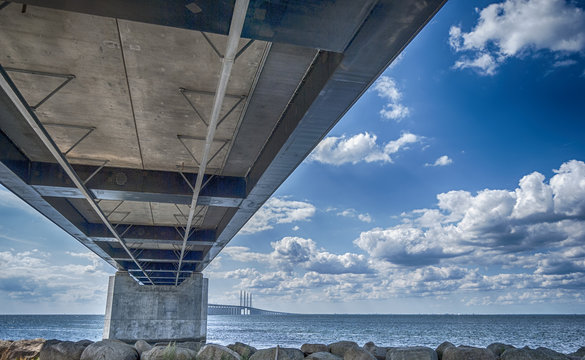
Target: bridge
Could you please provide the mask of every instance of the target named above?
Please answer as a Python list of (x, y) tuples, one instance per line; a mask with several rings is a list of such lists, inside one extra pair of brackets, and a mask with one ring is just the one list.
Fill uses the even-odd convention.
[(208, 304), (208, 314), (211, 315), (293, 315), (290, 313), (282, 312), (265, 310), (252, 307), (252, 294), (245, 291), (240, 291), (240, 301), (239, 305), (230, 305), (212, 304)]
[(272, 311), (251, 307), (232, 305), (208, 304), (208, 315), (274, 315), (278, 316), (291, 315), (291, 313)]
[(330, 0), (324, 1), (302, 0), (30, 0), (0, 2), (0, 183), (119, 271), (109, 281), (104, 338), (160, 340), (205, 339), (207, 315), (207, 281), (201, 273), (227, 244), (445, 2), (441, 0)]

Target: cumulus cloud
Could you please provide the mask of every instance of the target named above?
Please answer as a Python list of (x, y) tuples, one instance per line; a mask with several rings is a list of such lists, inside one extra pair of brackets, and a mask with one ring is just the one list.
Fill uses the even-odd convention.
[(347, 253), (339, 255), (330, 253), (317, 247), (316, 243), (311, 239), (307, 239), (299, 237), (285, 237), (280, 240), (271, 243), (273, 250), (271, 253), (264, 253), (252, 252), (248, 247), (240, 247), (228, 246), (222, 251), (236, 261), (245, 262), (253, 261), (267, 264), (276, 269), (292, 272), (297, 269), (302, 269), (327, 274), (356, 273), (369, 273), (372, 271), (369, 267), (366, 256), (352, 253)]
[(275, 224), (285, 224), (300, 221), (309, 221), (314, 214), (316, 210), (315, 206), (307, 202), (290, 200), (283, 197), (271, 197), (254, 215), (240, 231), (241, 234), (252, 234), (273, 228)]
[(103, 301), (105, 294), (104, 282), (111, 273), (106, 270), (104, 264), (94, 261), (98, 258), (85, 253), (69, 253), (69, 255), (90, 260), (90, 264), (79, 264), (69, 263), (62, 265), (53, 264), (51, 254), (36, 250), (20, 252), (14, 250), (0, 251), (0, 293), (3, 298), (25, 302), (49, 304), (53, 303), (62, 305), (69, 304), (74, 307), (78, 305), (98, 300)]
[(337, 213), (338, 216), (353, 218), (356, 218), (361, 221), (367, 223), (371, 223), (373, 220), (369, 213), (358, 213), (355, 209), (351, 208), (343, 210)]
[(382, 110), (380, 110), (380, 115), (384, 118), (398, 121), (408, 116), (410, 112), (409, 108), (401, 104), (400, 102), (402, 95), (393, 79), (387, 76), (382, 76), (373, 84), (373, 89), (377, 92), (378, 96), (388, 101)]
[[(460, 26), (451, 26), (449, 33), (449, 44), (456, 52), (464, 54), (455, 64), (454, 68), (472, 68), (485, 75), (493, 75), (501, 64), (511, 57), (520, 57), (532, 54), (538, 51), (548, 51), (561, 55), (580, 53), (585, 49), (585, 12), (572, 2), (563, 0), (507, 0), (501, 3), (492, 4), (479, 11), (479, 20), (473, 29), (468, 32), (463, 32)], [(570, 60), (555, 62), (561, 66), (571, 64)]]
[[(547, 184), (544, 176), (537, 172), (524, 176), (519, 182), (519, 186), (514, 191), (486, 189), (473, 194), (465, 191), (452, 191), (437, 195), (438, 203), (436, 209), (420, 209), (404, 215), (404, 223), (385, 229), (376, 228), (362, 233), (354, 243), (373, 257), (399, 265), (439, 264), (445, 258), (460, 257), (470, 259), (469, 254), (479, 255), (490, 251), (502, 254), (540, 249), (553, 249), (561, 246), (570, 246), (584, 240), (583, 236), (585, 229), (585, 163), (573, 160), (563, 164)], [(472, 261), (476, 261), (476, 257), (471, 257)]]
[(320, 142), (309, 157), (310, 160), (333, 165), (340, 165), (348, 163), (356, 164), (360, 162), (364, 162), (368, 163), (375, 162), (389, 163), (393, 162), (392, 155), (408, 148), (408, 145), (420, 142), (422, 137), (407, 132), (402, 134), (398, 139), (390, 141), (384, 145), (378, 144), (376, 135), (365, 132), (353, 136), (349, 138), (345, 136), (337, 137), (328, 137)]
[[(547, 303), (585, 303), (585, 249), (585, 162), (571, 160), (561, 165), (549, 179), (536, 171), (522, 177), (515, 189), (485, 189), (474, 193), (460, 189), (438, 194), (436, 206), (404, 213), (401, 223), (385, 228), (376, 228), (362, 232), (354, 242), (357, 251), (336, 254), (319, 247), (314, 240), (298, 237), (286, 237), (271, 243), (272, 251), (265, 253), (255, 252), (246, 247), (225, 247), (223, 255), (246, 264), (244, 268), (222, 273), (221, 277), (235, 279), (240, 283), (234, 288), (248, 288), (267, 297), (289, 300), (301, 298), (305, 301), (345, 301), (415, 297), (452, 298), (463, 306)], [(342, 210), (330, 208), (341, 216), (358, 214), (354, 209)], [(267, 266), (269, 271), (254, 268), (258, 263)]]
[(440, 156), (434, 163), (428, 163), (424, 165), (427, 166), (434, 166), (432, 167), (439, 166), (445, 166), (449, 165), (453, 163), (453, 160), (446, 155), (442, 155), (444, 156)]

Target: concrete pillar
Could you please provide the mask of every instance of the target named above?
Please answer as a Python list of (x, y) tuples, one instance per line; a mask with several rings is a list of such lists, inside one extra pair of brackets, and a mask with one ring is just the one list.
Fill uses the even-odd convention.
[(131, 342), (141, 339), (151, 342), (170, 341), (205, 341), (207, 326), (208, 279), (204, 278), (201, 273), (195, 273), (178, 286), (150, 286), (140, 285), (125, 272), (119, 272), (109, 278), (109, 282), (103, 339), (117, 339), (127, 342)]

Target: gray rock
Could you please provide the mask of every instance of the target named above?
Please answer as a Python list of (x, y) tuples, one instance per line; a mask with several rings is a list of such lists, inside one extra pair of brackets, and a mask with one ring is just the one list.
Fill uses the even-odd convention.
[(491, 351), (484, 348), (480, 348), (465, 346), (461, 346), (457, 347), (447, 347), (443, 352), (442, 360), (498, 360), (495, 354)]
[(428, 347), (416, 346), (418, 347), (398, 347), (389, 349), (386, 356), (386, 360), (437, 360), (438, 356), (436, 352), (432, 349)]
[(342, 358), (336, 355), (332, 354), (328, 352), (316, 352), (309, 355), (304, 359), (307, 360), (342, 360)]
[(89, 345), (94, 343), (95, 342), (87, 339), (83, 339), (85, 340), (80, 340), (75, 343), (81, 345), (85, 347), (89, 346)]
[(447, 341), (445, 341), (438, 346), (435, 351), (437, 352), (438, 358), (440, 360), (442, 359), (443, 353), (446, 348), (451, 347), (455, 347), (455, 345)]
[(236, 352), (224, 346), (215, 344), (206, 344), (197, 354), (197, 360), (241, 360), (241, 356)]
[(1, 358), (3, 360), (25, 360), (34, 359), (38, 356), (42, 346), (45, 341), (44, 339), (33, 339), (29, 340), (23, 340), (11, 341), (10, 344), (3, 344), (3, 346), (9, 345), (4, 351)]
[(569, 357), (573, 359), (581, 359), (585, 358), (585, 347), (581, 347), (576, 351), (567, 355)]
[(136, 350), (131, 346), (123, 342), (116, 340), (108, 339), (93, 343), (86, 347), (81, 356), (80, 360), (138, 360), (139, 356)]
[(186, 342), (175, 343), (177, 347), (186, 348), (195, 351), (195, 353), (198, 353), (205, 344), (205, 342), (199, 341), (188, 341)]
[(565, 355), (546, 348), (540, 347), (536, 349), (530, 349), (529, 347), (525, 347), (520, 349), (509, 349), (503, 352), (499, 359), (506, 360), (569, 360), (569, 357)]
[(147, 351), (143, 352), (140, 358), (142, 360), (165, 360), (169, 359), (178, 360), (196, 360), (197, 353), (191, 349), (179, 347), (175, 345), (168, 345), (166, 346), (155, 346), (151, 349)]
[(340, 341), (328, 345), (329, 352), (330, 352), (335, 355), (342, 357), (346, 354), (344, 353), (351, 348), (359, 348), (358, 344), (354, 342), (350, 341)]
[(364, 349), (359, 347), (350, 347), (345, 353), (343, 359), (346, 360), (376, 360), (376, 359), (371, 353)]
[(328, 352), (329, 350), (327, 345), (323, 344), (310, 344), (306, 343), (301, 346), (301, 351), (305, 354), (307, 355), (320, 352)]
[(488, 345), (487, 349), (491, 351), (498, 357), (505, 351), (508, 349), (514, 349), (515, 347), (511, 345), (500, 343), (493, 343), (489, 345)]
[(381, 347), (377, 346), (372, 342), (367, 342), (363, 347), (366, 351), (370, 352), (377, 360), (385, 360), (386, 356), (386, 354), (390, 348), (388, 347)]
[[(297, 349), (289, 348), (278, 348), (278, 355), (277, 360), (303, 360), (304, 356), (303, 352)], [(256, 351), (250, 358), (249, 360), (275, 360), (276, 348), (270, 348), (268, 349), (264, 349)]]
[(84, 340), (77, 342), (54, 340), (47, 340), (42, 346), (39, 355), (39, 360), (79, 360), (85, 348), (94, 342), (88, 340)]
[(255, 353), (257, 350), (256, 348), (240, 342), (236, 342), (236, 343), (228, 345), (227, 347), (232, 350), (239, 354), (242, 358), (243, 359), (249, 359), (251, 355)]
[(134, 345), (134, 347), (140, 356), (142, 353), (150, 350), (154, 347), (153, 346), (143, 340), (138, 340)]

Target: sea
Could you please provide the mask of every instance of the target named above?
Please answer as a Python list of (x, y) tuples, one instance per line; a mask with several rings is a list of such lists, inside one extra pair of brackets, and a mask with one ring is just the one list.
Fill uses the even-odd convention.
[[(362, 345), (370, 341), (380, 346), (427, 346), (435, 348), (445, 340), (457, 345), (484, 347), (497, 341), (519, 347), (528, 346), (533, 348), (542, 346), (564, 353), (570, 353), (585, 345), (585, 315), (287, 315), (283, 316), (265, 315), (242, 316), (210, 315), (208, 319), (207, 342), (225, 345), (239, 341), (261, 349), (275, 346), (300, 348), (303, 343), (330, 343), (342, 340), (350, 340)], [(104, 320), (103, 315), (0, 315), (0, 339), (25, 339), (38, 338), (68, 340), (74, 341), (84, 339), (96, 341), (101, 339)]]

